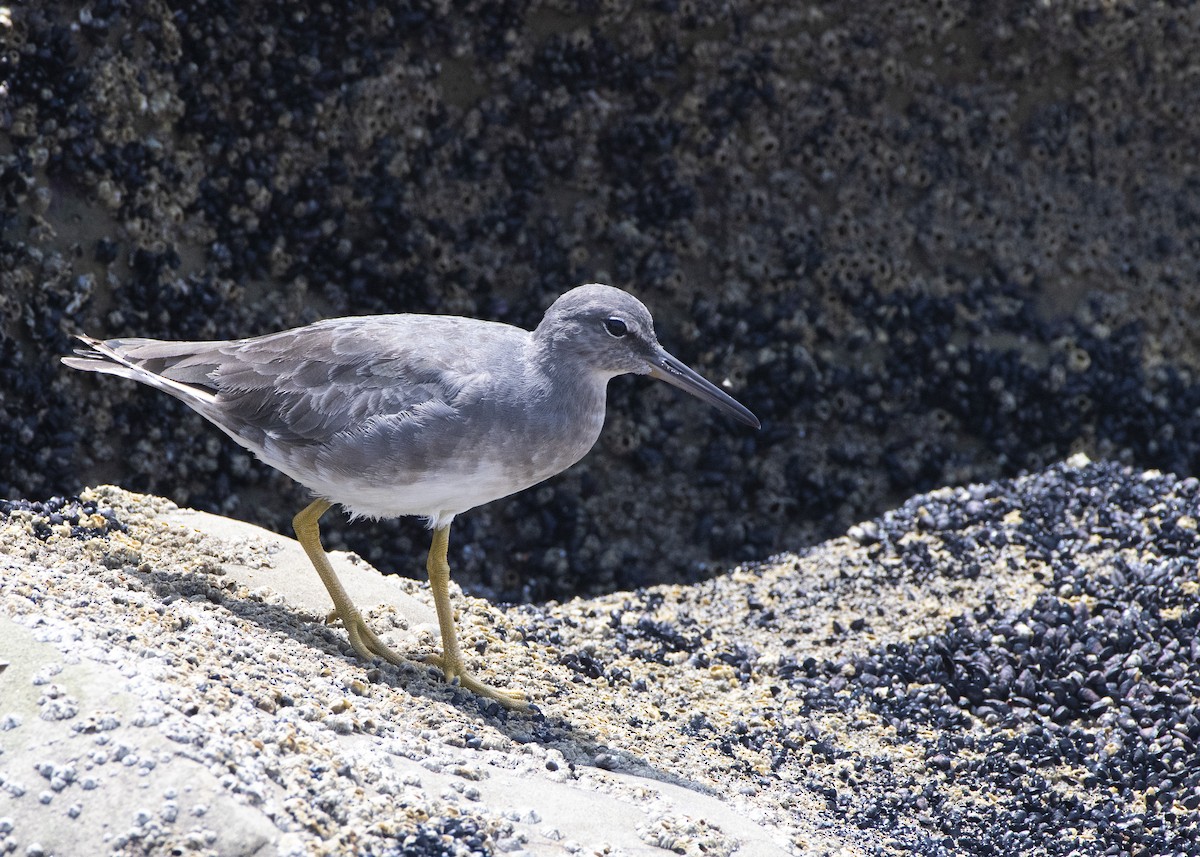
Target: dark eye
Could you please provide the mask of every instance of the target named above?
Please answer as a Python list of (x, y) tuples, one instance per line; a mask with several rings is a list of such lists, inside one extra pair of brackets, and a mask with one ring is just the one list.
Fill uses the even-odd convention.
[(628, 327), (625, 321), (618, 317), (610, 317), (603, 322), (606, 331), (612, 336), (616, 338), (624, 337), (628, 332)]

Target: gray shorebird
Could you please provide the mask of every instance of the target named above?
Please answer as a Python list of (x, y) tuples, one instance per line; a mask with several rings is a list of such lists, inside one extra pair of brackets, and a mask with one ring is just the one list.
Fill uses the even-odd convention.
[(650, 312), (640, 301), (620, 289), (592, 283), (569, 290), (553, 303), (534, 332), (496, 322), (453, 316), (402, 314), (330, 319), (287, 331), (240, 340), (198, 342), (78, 337), (86, 346), (62, 361), (72, 368), (130, 378), (176, 397), (265, 462), (310, 489), (317, 498), (293, 518), (294, 531), (325, 585), (356, 653), (368, 662), (376, 656), (394, 664), (406, 663), (366, 625), (332, 568), (320, 541), (318, 519), (335, 503), (353, 517), (423, 516), (434, 535), (426, 564), (440, 628), (443, 651), (424, 660), (441, 668), (445, 679), (513, 709), (527, 706), (525, 694), (484, 684), (466, 671), (456, 634), (448, 590), (447, 548), (450, 524), (460, 513), (540, 483), (583, 458), (603, 428), (608, 380), (626, 373), (647, 375), (670, 383), (755, 428), (761, 424), (749, 410), (665, 351), (657, 341)]

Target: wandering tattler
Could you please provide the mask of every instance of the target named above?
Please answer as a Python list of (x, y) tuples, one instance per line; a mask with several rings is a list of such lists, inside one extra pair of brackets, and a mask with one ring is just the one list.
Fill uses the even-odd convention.
[(424, 516), (433, 534), (427, 567), (442, 638), (443, 651), (424, 660), (441, 668), (445, 679), (511, 708), (525, 707), (525, 694), (485, 685), (465, 670), (449, 598), (448, 533), (455, 515), (542, 482), (580, 460), (597, 440), (605, 418), (606, 389), (610, 378), (627, 373), (650, 375), (680, 388), (757, 429), (760, 421), (746, 408), (665, 351), (657, 341), (650, 312), (639, 300), (619, 289), (593, 283), (575, 288), (556, 299), (533, 332), (500, 323), (462, 317), (407, 314), (340, 318), (255, 338), (204, 342), (78, 338), (87, 345), (62, 361), (70, 367), (133, 379), (178, 398), (264, 462), (309, 488), (318, 498), (294, 517), (295, 534), (325, 584), (356, 653), (368, 661), (377, 656), (396, 665), (406, 663), (368, 627), (336, 576), (320, 542), (318, 519), (336, 502), (354, 517)]

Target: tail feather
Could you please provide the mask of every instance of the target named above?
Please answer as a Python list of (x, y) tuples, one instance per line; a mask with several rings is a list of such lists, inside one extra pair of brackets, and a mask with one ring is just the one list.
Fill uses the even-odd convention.
[(142, 361), (159, 361), (163, 358), (189, 356), (195, 350), (195, 344), (166, 342), (144, 339), (117, 339), (102, 341), (81, 334), (76, 337), (88, 347), (74, 349), (74, 355), (60, 358), (64, 364), (75, 369), (124, 377), (163, 391), (179, 399), (208, 417), (208, 409), (218, 404), (217, 397), (208, 391), (163, 374), (164, 369), (151, 368)]

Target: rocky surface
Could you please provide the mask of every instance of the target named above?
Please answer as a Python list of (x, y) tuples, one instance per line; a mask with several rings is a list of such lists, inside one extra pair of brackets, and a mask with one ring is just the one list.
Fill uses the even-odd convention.
[[(558, 292), (593, 279), (634, 290), (655, 310), (664, 344), (737, 392), (765, 421), (753, 435), (665, 389), (630, 380), (614, 383), (611, 422), (594, 456), (554, 483), (462, 518), (451, 549), (462, 582), (519, 601), (701, 579), (722, 566), (817, 542), (922, 491), (1035, 469), (1077, 451), (1188, 475), (1197, 472), (1200, 219), (1194, 147), (1200, 133), (1195, 75), (1198, 11), (1187, 4), (893, 2), (878, 4), (767, 2), (389, 2), (352, 6), (303, 2), (163, 4), (99, 0), (0, 5), (0, 426), (0, 496), (50, 497), (107, 480), (286, 531), (302, 495), (171, 401), (120, 382), (69, 375), (55, 362), (73, 332), (182, 338), (239, 337), (345, 313), (437, 310), (531, 325)], [(420, 574), (421, 531), (409, 524), (356, 530), (351, 545), (382, 569)]]
[[(321, 623), (329, 602), (296, 543), (262, 530), (111, 488), (88, 490), (80, 499), (0, 503), (0, 853), (78, 854), (80, 842), (125, 854), (396, 854), (981, 855), (1161, 855), (1190, 853), (1200, 833), (1200, 665), (1198, 481), (1076, 458), (1031, 476), (924, 494), (832, 541), (687, 586), (660, 586), (564, 603), (503, 607), (455, 593), (466, 648), (485, 676), (532, 692), (535, 711), (510, 713), (444, 685), (428, 667), (371, 666), (355, 661), (341, 629)], [(379, 574), (356, 557), (339, 553), (334, 561), (371, 622), (395, 645), (416, 655), (431, 650), (437, 632), (425, 585)]]

